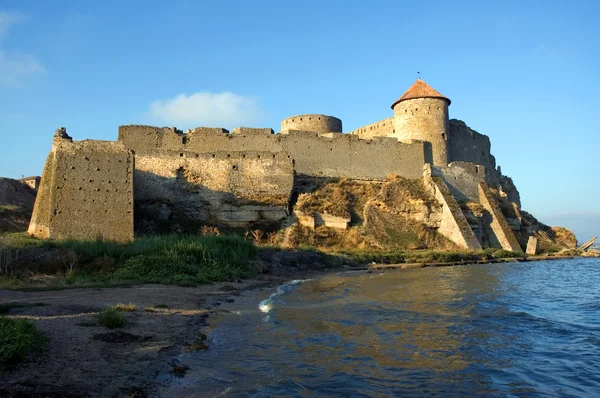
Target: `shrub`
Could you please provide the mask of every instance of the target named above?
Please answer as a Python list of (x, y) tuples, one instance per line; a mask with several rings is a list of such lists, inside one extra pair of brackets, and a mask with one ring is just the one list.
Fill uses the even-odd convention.
[(0, 363), (11, 362), (22, 360), (33, 351), (40, 350), (44, 346), (46, 339), (33, 324), (25, 320), (0, 317)]
[(98, 323), (101, 325), (111, 329), (114, 328), (120, 328), (124, 326), (127, 322), (125, 316), (118, 310), (112, 307), (104, 310), (98, 316)]

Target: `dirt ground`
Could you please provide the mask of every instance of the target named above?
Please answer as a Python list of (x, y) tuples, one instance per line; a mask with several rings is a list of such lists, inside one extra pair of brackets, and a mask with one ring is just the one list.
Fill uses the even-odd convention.
[[(158, 381), (157, 376), (173, 370), (174, 357), (186, 351), (188, 346), (196, 342), (199, 335), (208, 332), (210, 315), (224, 311), (220, 304), (230, 303), (240, 296), (278, 285), (289, 279), (289, 276), (263, 276), (237, 283), (220, 283), (192, 288), (160, 285), (141, 285), (125, 288), (87, 288), (34, 292), (0, 290), (0, 307), (8, 312), (4, 315), (30, 319), (49, 339), (47, 349), (16, 365), (0, 368), (0, 397), (81, 397), (85, 396), (112, 397), (143, 397), (152, 394), (165, 380)], [(119, 329), (108, 329), (97, 324), (96, 317), (99, 312), (118, 303), (135, 304), (136, 310), (124, 313), (127, 319), (126, 327)], [(143, 309), (151, 306), (167, 306), (150, 312)]]

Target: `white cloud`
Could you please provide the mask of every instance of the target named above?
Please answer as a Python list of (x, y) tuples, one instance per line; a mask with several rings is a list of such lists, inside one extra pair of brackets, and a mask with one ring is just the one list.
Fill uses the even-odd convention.
[(12, 12), (0, 11), (0, 39), (6, 36), (9, 29), (12, 25), (20, 22), (26, 19), (24, 15), (20, 13), (16, 12)]
[[(0, 86), (16, 86), (23, 82), (26, 78), (45, 72), (44, 68), (34, 55), (17, 52), (7, 52), (0, 48)], [(17, 12), (6, 12), (0, 11), (0, 40), (6, 37), (12, 25), (19, 23), (27, 18), (22, 14)]]
[(231, 128), (255, 123), (261, 119), (263, 114), (255, 98), (245, 97), (231, 92), (213, 93), (205, 91), (195, 93), (190, 95), (180, 94), (171, 99), (163, 100), (158, 100), (150, 104), (148, 114), (152, 118), (172, 125), (176, 124), (182, 127), (191, 127), (206, 126)]

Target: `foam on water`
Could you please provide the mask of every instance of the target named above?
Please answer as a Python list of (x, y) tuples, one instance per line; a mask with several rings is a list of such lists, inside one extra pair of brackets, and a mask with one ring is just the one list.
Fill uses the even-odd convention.
[(268, 314), (276, 305), (286, 305), (283, 301), (275, 299), (278, 297), (293, 290), (297, 285), (301, 284), (310, 280), (309, 278), (304, 280), (293, 280), (285, 284), (278, 286), (275, 292), (266, 299), (261, 301), (258, 306), (259, 310), (264, 313)]

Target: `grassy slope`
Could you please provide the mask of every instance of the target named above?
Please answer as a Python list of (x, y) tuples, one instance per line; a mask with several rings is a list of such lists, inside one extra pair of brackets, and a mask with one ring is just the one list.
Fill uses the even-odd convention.
[(29, 274), (42, 272), (50, 275), (63, 274), (67, 284), (104, 283), (119, 282), (197, 284), (212, 281), (233, 280), (254, 275), (248, 264), (257, 252), (253, 243), (237, 236), (182, 236), (170, 235), (143, 237), (128, 243), (119, 243), (103, 241), (86, 241), (76, 240), (56, 241), (40, 240), (28, 237), (24, 234), (6, 234), (0, 237), (0, 274), (18, 279), (25, 279)]

